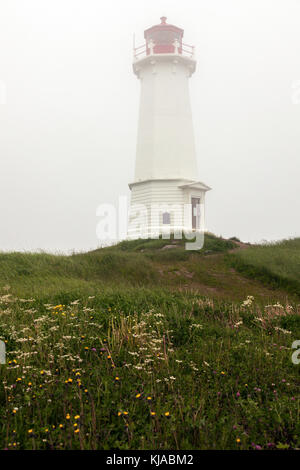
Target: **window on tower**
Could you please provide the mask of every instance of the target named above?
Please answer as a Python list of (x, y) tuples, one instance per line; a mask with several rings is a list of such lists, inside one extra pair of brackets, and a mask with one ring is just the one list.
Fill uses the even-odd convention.
[(169, 212), (166, 212), (162, 214), (163, 224), (166, 225), (170, 225), (171, 221), (171, 217)]

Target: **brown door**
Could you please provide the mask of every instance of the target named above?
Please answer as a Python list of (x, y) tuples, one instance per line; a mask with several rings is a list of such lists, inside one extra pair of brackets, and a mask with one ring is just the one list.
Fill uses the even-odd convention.
[(196, 198), (192, 197), (192, 229), (195, 230), (199, 228), (200, 207), (200, 198)]

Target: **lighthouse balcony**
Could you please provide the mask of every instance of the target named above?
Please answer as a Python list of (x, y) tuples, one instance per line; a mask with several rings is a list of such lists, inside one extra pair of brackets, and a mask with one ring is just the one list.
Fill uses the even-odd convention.
[(181, 48), (178, 45), (174, 46), (162, 46), (162, 45), (155, 47), (148, 48), (144, 44), (144, 48), (139, 51), (139, 48), (135, 48), (134, 52), (133, 69), (134, 72), (137, 77), (140, 78), (140, 73), (144, 68), (146, 66), (152, 66), (154, 72), (156, 64), (164, 62), (164, 63), (169, 62), (173, 64), (173, 67), (176, 67), (176, 64), (180, 63), (185, 65), (189, 71), (189, 77), (195, 72), (196, 68), (196, 61), (194, 58), (194, 51), (193, 46), (188, 46), (191, 48), (188, 52), (184, 52), (188, 50)]
[(133, 54), (134, 63), (135, 62), (150, 56), (165, 55), (165, 54), (172, 55), (179, 55), (187, 58), (194, 59), (195, 57), (195, 47), (191, 45), (186, 44), (176, 40), (172, 43), (168, 43), (164, 44), (158, 43), (158, 44), (153, 41), (149, 41), (138, 47), (134, 47)]

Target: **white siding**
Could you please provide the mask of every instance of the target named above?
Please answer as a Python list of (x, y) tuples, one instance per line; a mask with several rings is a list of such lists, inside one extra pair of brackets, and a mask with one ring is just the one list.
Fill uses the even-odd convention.
[(162, 54), (147, 58), (139, 66), (140, 70), (138, 74), (141, 84), (140, 104), (136, 159), (135, 182), (150, 179), (167, 178), (184, 178), (197, 180), (198, 174), (189, 91), (189, 80), (191, 60), (176, 56)]
[[(184, 220), (184, 204), (191, 204), (191, 196), (195, 196), (204, 198), (204, 191), (197, 189), (190, 190), (178, 187), (185, 182), (181, 180), (163, 180), (161, 181), (150, 181), (134, 184), (131, 189), (131, 208), (139, 205), (143, 205), (147, 213), (147, 222), (143, 221), (141, 225), (147, 225), (148, 232), (158, 227), (160, 231), (168, 226), (162, 224), (163, 212), (170, 212), (171, 218), (171, 231), (178, 227), (185, 228), (186, 230), (191, 229), (191, 218), (187, 221)], [(129, 235), (135, 236), (136, 226), (135, 217), (131, 214), (129, 218)], [(159, 219), (152, 217), (153, 213), (153, 205), (160, 205), (160, 212)]]

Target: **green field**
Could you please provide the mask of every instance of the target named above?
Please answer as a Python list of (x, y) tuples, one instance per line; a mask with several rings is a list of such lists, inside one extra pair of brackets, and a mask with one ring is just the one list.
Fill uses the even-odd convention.
[(204, 248), (199, 252), (187, 252), (182, 242), (160, 240), (123, 242), (116, 246), (70, 256), (44, 254), (0, 253), (0, 338), (7, 343), (7, 365), (0, 365), (0, 448), (5, 449), (296, 449), (300, 447), (299, 398), (300, 366), (292, 363), (292, 342), (300, 339), (300, 294), (297, 288), (299, 268), (299, 239), (268, 247), (242, 245), (207, 234)]
[(242, 273), (252, 278), (258, 279), (265, 284), (275, 287), (283, 288), (292, 293), (300, 296), (300, 238), (290, 240), (285, 240), (280, 242), (263, 245), (256, 245), (251, 247), (246, 250), (241, 250), (232, 257), (233, 266)]

